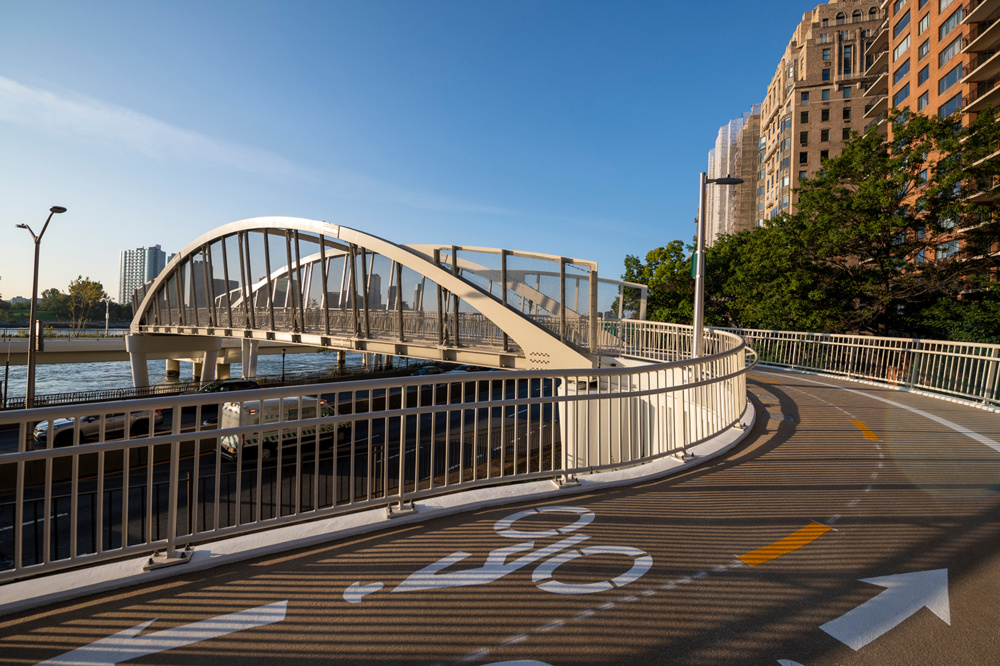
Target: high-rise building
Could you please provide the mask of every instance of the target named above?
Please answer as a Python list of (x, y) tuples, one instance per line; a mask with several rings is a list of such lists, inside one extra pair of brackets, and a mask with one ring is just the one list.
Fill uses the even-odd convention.
[(118, 302), (124, 305), (130, 303), (133, 292), (147, 282), (155, 278), (165, 266), (166, 255), (159, 245), (152, 247), (121, 251), (120, 256), (119, 291)]
[[(748, 137), (755, 137), (759, 132), (760, 105), (753, 105), (750, 110), (720, 128), (715, 146), (709, 153), (707, 175), (711, 179), (730, 176), (739, 178), (744, 172), (755, 173), (756, 147), (756, 138), (752, 138), (753, 150), (747, 152), (743, 145)], [(710, 245), (721, 234), (732, 233), (737, 230), (737, 199), (745, 203), (746, 193), (740, 198), (740, 188), (745, 188), (752, 192), (755, 184), (746, 182), (742, 186), (736, 187), (710, 187), (706, 194), (706, 243)]]
[(884, 18), (883, 2), (875, 0), (831, 0), (805, 14), (787, 46), (769, 86), (762, 106), (757, 175), (757, 224), (784, 212), (793, 213), (796, 205), (795, 191), (800, 180), (819, 170), (824, 160), (838, 154), (853, 132), (863, 133), (865, 126), (865, 104), (864, 89), (869, 80), (864, 60), (865, 46), (877, 32)]

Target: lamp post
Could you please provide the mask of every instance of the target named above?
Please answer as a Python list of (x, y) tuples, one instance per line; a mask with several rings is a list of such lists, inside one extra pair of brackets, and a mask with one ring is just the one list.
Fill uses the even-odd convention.
[(286, 349), (282, 347), (282, 368), (281, 381), (284, 382), (285, 380), (285, 359)]
[(109, 308), (111, 300), (110, 296), (106, 295), (102, 299), (106, 305), (106, 316), (105, 337), (108, 337), (109, 329)]
[(703, 355), (704, 347), (703, 335), (704, 321), (704, 284), (705, 262), (704, 258), (707, 194), (707, 187), (709, 183), (719, 185), (737, 185), (743, 183), (742, 179), (728, 176), (714, 179), (708, 179), (706, 172), (700, 172), (700, 195), (695, 260), (696, 264), (695, 279), (694, 311), (693, 332), (694, 340), (693, 357), (697, 358)]
[(67, 208), (60, 206), (52, 206), (50, 210), (50, 214), (38, 235), (36, 235), (27, 224), (21, 224), (15, 225), (19, 228), (27, 229), (33, 238), (35, 246), (34, 251), (33, 283), (29, 319), (29, 341), (27, 365), (26, 408), (34, 408), (35, 380), (35, 349), (37, 342), (37, 332), (36, 327), (39, 256), (40, 243), (50, 221), (53, 215), (66, 212)]

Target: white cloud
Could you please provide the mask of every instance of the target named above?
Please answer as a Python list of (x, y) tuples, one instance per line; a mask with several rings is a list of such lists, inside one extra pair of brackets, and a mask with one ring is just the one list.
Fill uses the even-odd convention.
[(61, 96), (48, 91), (29, 87), (0, 75), (0, 121), (67, 138), (115, 145), (157, 159), (169, 159), (218, 165), (274, 178), (295, 180), (313, 185), (341, 198), (397, 204), (416, 209), (498, 215), (519, 215), (513, 211), (493, 206), (478, 204), (440, 195), (413, 191), (337, 166), (326, 172), (304, 168), (278, 155), (251, 147), (218, 140), (195, 131), (174, 126), (139, 112), (84, 96)]

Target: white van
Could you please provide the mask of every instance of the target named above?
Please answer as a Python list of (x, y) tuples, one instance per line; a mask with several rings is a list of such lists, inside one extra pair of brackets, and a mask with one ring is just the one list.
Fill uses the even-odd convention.
[[(227, 402), (223, 404), (219, 427), (223, 429), (254, 425), (270, 425), (279, 426), (270, 429), (242, 434), (223, 435), (220, 439), (220, 445), (223, 455), (230, 459), (236, 459), (241, 443), (245, 453), (255, 454), (263, 439), (263, 446), (260, 450), (261, 458), (266, 459), (275, 455), (279, 441), (283, 445), (293, 445), (298, 442), (299, 429), (294, 422), (300, 419), (312, 419), (318, 416), (331, 416), (335, 412), (322, 401), (317, 404), (316, 398), (301, 397), (301, 416), (299, 412), (300, 398), (287, 397), (282, 399), (271, 399), (240, 402)], [(351, 429), (350, 422), (337, 425), (325, 424), (319, 425), (320, 439), (330, 443), (336, 428), (336, 441), (340, 443), (349, 440)], [(300, 428), (304, 443), (316, 434), (316, 424)]]

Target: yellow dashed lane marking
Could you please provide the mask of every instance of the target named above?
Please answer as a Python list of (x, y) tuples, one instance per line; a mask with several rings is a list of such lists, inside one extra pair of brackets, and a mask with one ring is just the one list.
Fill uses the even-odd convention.
[(756, 381), (759, 381), (776, 385), (781, 385), (780, 382), (769, 380), (758, 376), (752, 375), (751, 374), (750, 378)]
[(739, 556), (738, 559), (751, 566), (756, 566), (770, 561), (809, 544), (833, 528), (829, 526), (814, 522), (792, 534), (772, 544)]
[(879, 441), (879, 439), (875, 433), (863, 423), (853, 419), (852, 423), (864, 434), (867, 439), (872, 440)]

